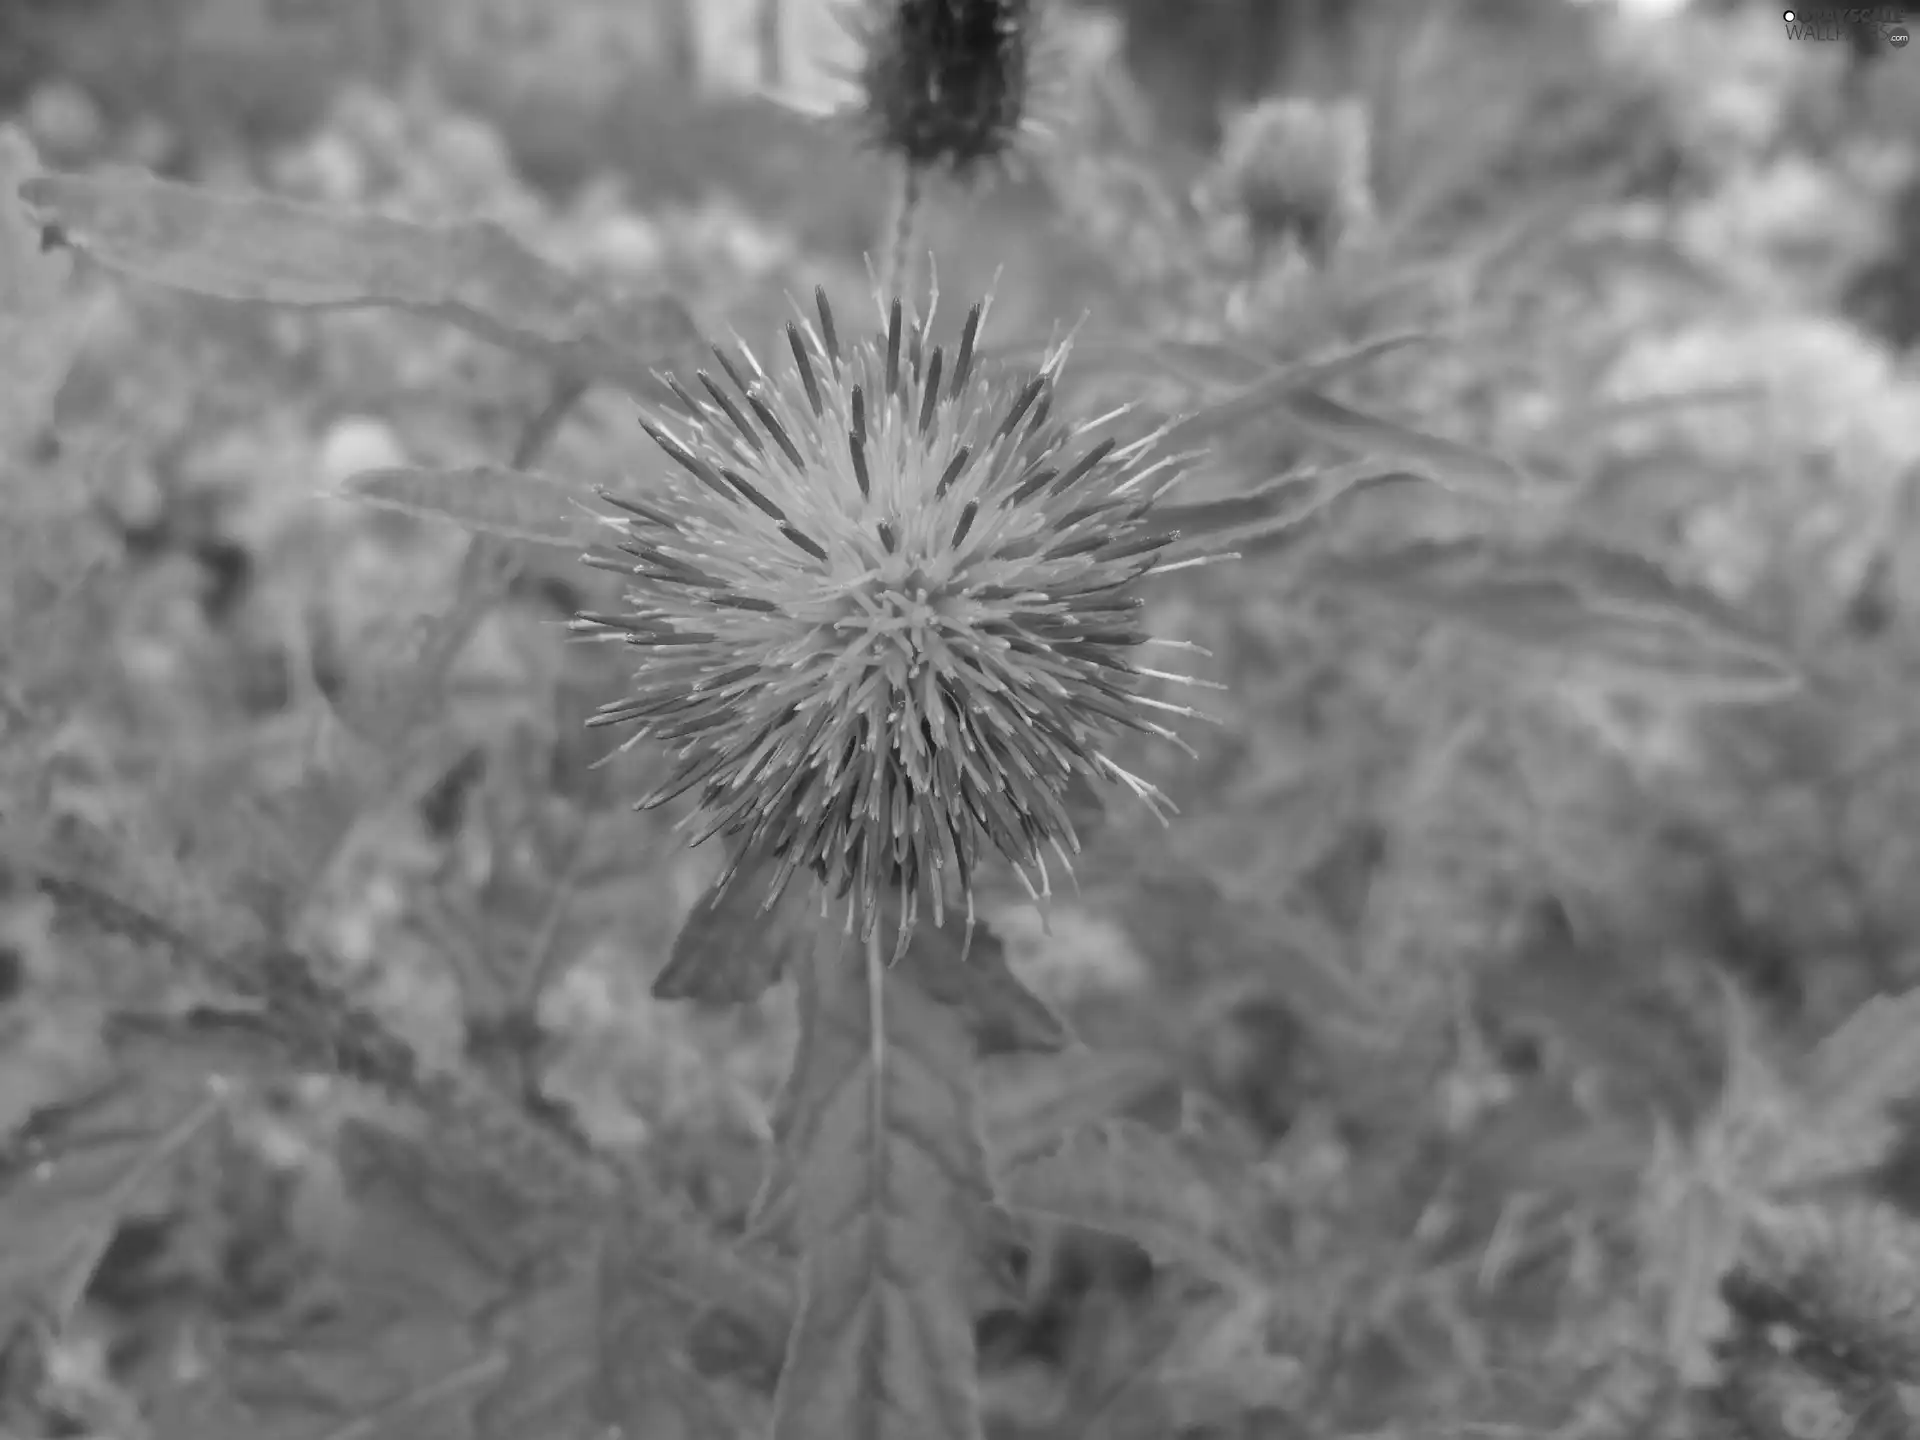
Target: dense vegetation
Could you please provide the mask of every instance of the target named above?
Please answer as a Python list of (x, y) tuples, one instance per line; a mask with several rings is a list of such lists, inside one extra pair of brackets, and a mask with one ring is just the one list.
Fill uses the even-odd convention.
[[(1000, 28), (943, 30), (931, 0), (874, 0), (842, 40), (805, 4), (22, 0), (0, 27), (0, 1437), (12, 1440), (1070, 1437), (1899, 1436), (1920, 1427), (1920, 897), (1920, 392), (1911, 268), (1920, 180), (1920, 58), (1878, 43), (1790, 45), (1772, 8), (1704, 4), (1655, 22), (1593, 4), (953, 5)], [(911, 648), (963, 701), (881, 679), (918, 583), (968, 663)], [(821, 575), (874, 602), (858, 640), (810, 622)], [(920, 568), (898, 576), (845, 518), (887, 504)], [(1000, 566), (946, 610), (940, 567)]]

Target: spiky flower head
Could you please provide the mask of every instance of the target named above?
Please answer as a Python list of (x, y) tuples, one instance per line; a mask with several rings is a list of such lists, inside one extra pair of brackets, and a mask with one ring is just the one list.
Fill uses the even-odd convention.
[(1037, 82), (1050, 73), (1036, 15), (1037, 0), (859, 0), (847, 11), (847, 23), (861, 51), (855, 74), (859, 92), (858, 117), (870, 143), (916, 170), (941, 171), (962, 177), (1013, 159), (1024, 137), (1035, 133)]
[(578, 628), (631, 644), (641, 655), (631, 694), (595, 717), (667, 748), (672, 773), (642, 805), (692, 795), (702, 835), (730, 838), (728, 880), (748, 867), (771, 873), (768, 906), (802, 873), (819, 881), (866, 936), (884, 905), (896, 911), (904, 938), (927, 902), (937, 925), (957, 901), (972, 919), (972, 884), (985, 855), (1003, 854), (1036, 897), (1050, 892), (1049, 855), (1068, 868), (1079, 844), (1067, 805), (1070, 786), (1117, 781), (1153, 804), (1158, 792), (1111, 760), (1103, 747), (1123, 730), (1173, 737), (1154, 712), (1192, 713), (1142, 693), (1149, 679), (1179, 679), (1142, 666), (1141, 582), (1175, 564), (1159, 502), (1182, 468), (1151, 436), (1125, 444), (1111, 429), (1123, 411), (1077, 426), (1052, 411), (1064, 344), (1029, 373), (984, 364), (978, 342), (986, 306), (971, 308), (952, 351), (931, 343), (932, 312), (910, 325), (896, 299), (875, 334), (842, 336), (823, 292), (816, 294), (818, 321), (789, 324), (780, 365), (716, 347), (718, 370), (672, 386), (680, 412), (647, 417), (644, 428), (673, 464), (660, 489), (641, 500), (607, 495), (617, 544), (592, 562), (626, 577), (626, 612), (580, 617)]

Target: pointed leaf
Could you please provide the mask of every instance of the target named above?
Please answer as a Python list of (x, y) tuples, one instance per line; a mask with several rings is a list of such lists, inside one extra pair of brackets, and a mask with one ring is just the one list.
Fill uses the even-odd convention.
[(345, 488), (349, 495), (373, 505), (428, 519), (450, 521), (470, 531), (502, 538), (578, 551), (593, 544), (599, 527), (581, 506), (592, 499), (592, 493), (541, 474), (488, 466), (447, 470), (400, 468), (363, 472), (348, 478)]
[(1514, 465), (1489, 453), (1341, 405), (1312, 390), (1296, 387), (1276, 399), (1277, 406), (1290, 421), (1316, 439), (1347, 452), (1405, 467), (1425, 476), (1454, 493), (1481, 500), (1504, 502), (1534, 498), (1538, 491), (1537, 481)]
[(982, 1435), (970, 1301), (978, 1238), (992, 1194), (984, 1149), (976, 1132), (971, 1082), (972, 1042), (959, 1018), (897, 972), (864, 963), (858, 947), (833, 941), (820, 945), (800, 974), (814, 995), (805, 1010), (816, 1032), (803, 1050), (807, 1064), (792, 1077), (792, 1106), (776, 1164), (790, 1171), (802, 1276), (801, 1305), (776, 1398), (773, 1440), (979, 1440)]
[(661, 1000), (686, 1000), (718, 1006), (750, 1005), (778, 981), (797, 955), (803, 953), (814, 932), (801, 890), (792, 888), (770, 909), (762, 909), (762, 898), (777, 866), (765, 860), (744, 865), (731, 876), (723, 875), (693, 907), (676, 936), (668, 962), (653, 982), (652, 995)]
[[(1213, 400), (1171, 426), (1164, 441), (1169, 449), (1206, 448), (1256, 422), (1267, 422), (1284, 411), (1291, 396), (1308, 388), (1327, 385), (1396, 350), (1433, 339), (1423, 333), (1405, 333), (1376, 338), (1337, 355), (1270, 368), (1249, 383), (1241, 384), (1223, 398)], [(1378, 458), (1397, 458), (1387, 453)]]
[(1799, 674), (1791, 658), (1710, 593), (1675, 580), (1648, 558), (1579, 538), (1566, 537), (1530, 546), (1507, 546), (1485, 539), (1415, 543), (1368, 555), (1315, 557), (1309, 567), (1310, 578), (1402, 607), (1427, 618), (1461, 626), (1601, 681), (1655, 687), (1664, 698), (1735, 701), (1773, 700), (1799, 687)]
[(39, 222), (100, 263), (130, 276), (216, 298), (315, 308), (392, 307), (446, 321), (496, 343), (543, 360), (559, 371), (610, 382), (637, 393), (650, 392), (652, 370), (674, 348), (696, 339), (691, 320), (677, 304), (664, 296), (626, 303), (541, 260), (499, 226), (484, 221), (441, 227), (301, 205), (264, 194), (209, 190), (132, 172), (103, 176), (39, 176), (19, 188)]
[(1263, 1252), (1256, 1229), (1220, 1185), (1203, 1172), (1170, 1136), (1124, 1119), (1081, 1129), (1053, 1149), (1000, 1170), (1001, 1200), (1012, 1210), (1124, 1236), (1163, 1262), (1185, 1265), (1207, 1277), (1235, 1287), (1248, 1281)]
[(22, 1313), (42, 1306), (63, 1320), (82, 1293), (121, 1220), (134, 1209), (147, 1185), (225, 1109), (225, 1089), (187, 1052), (175, 1052), (167, 1068), (117, 1077), (95, 1094), (40, 1113), (11, 1144), (0, 1171), (0, 1309), (0, 1334), (9, 1333)]
[(1340, 499), (1359, 490), (1400, 483), (1425, 483), (1422, 477), (1368, 463), (1282, 475), (1248, 493), (1205, 502), (1157, 507), (1152, 522), (1156, 530), (1179, 537), (1181, 548), (1217, 549), (1214, 538), (1231, 533), (1230, 545), (1243, 556), (1251, 550), (1265, 553), (1278, 548), (1280, 541)]

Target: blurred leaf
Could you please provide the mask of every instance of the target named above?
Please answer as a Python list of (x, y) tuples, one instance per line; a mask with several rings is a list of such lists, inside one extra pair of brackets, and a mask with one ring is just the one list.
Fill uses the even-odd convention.
[(1127, 1237), (1160, 1261), (1186, 1265), (1203, 1276), (1235, 1288), (1251, 1280), (1262, 1250), (1256, 1228), (1220, 1184), (1201, 1170), (1173, 1137), (1136, 1122), (1120, 1120), (1080, 1128), (1053, 1149), (1001, 1168), (998, 1190), (1009, 1209)]
[(408, 1387), (405, 1392), (354, 1419), (327, 1432), (319, 1440), (426, 1440), (443, 1434), (450, 1440), (469, 1440), (476, 1433), (469, 1415), (475, 1393), (500, 1374), (506, 1363), (501, 1355), (489, 1354), (447, 1368)]
[(1281, 996), (1318, 1039), (1338, 1048), (1370, 1052), (1391, 1030), (1383, 1003), (1350, 970), (1342, 937), (1293, 905), (1260, 903), (1227, 894), (1212, 874), (1197, 866), (1171, 864), (1156, 855), (1107, 900), (1138, 953), (1153, 966), (1160, 984), (1175, 992), (1251, 980)]
[(1293, 473), (1270, 481), (1247, 494), (1193, 504), (1156, 507), (1151, 521), (1158, 530), (1179, 536), (1175, 554), (1190, 548), (1217, 550), (1216, 536), (1231, 535), (1226, 543), (1240, 554), (1270, 553), (1284, 545), (1305, 522), (1314, 518), (1339, 499), (1360, 490), (1401, 483), (1425, 483), (1424, 478), (1366, 463)]
[(0, 456), (10, 455), (46, 418), (77, 347), (76, 328), (65, 317), (69, 256), (43, 252), (39, 226), (30, 223), (17, 198), (19, 187), (38, 170), (32, 143), (15, 125), (0, 126)]
[(1606, 430), (1697, 409), (1718, 407), (1747, 408), (1767, 403), (1772, 398), (1767, 386), (1744, 382), (1713, 386), (1703, 386), (1688, 391), (1595, 403), (1555, 418), (1549, 442), (1555, 450), (1563, 450), (1578, 442), (1588, 442)]
[(1852, 1199), (1834, 1203), (1782, 1207), (1756, 1216), (1754, 1240), (1745, 1259), (1791, 1304), (1795, 1329), (1837, 1345), (1868, 1367), (1908, 1385), (1920, 1384), (1920, 1329), (1913, 1322), (1920, 1301), (1920, 1229), (1912, 1215), (1888, 1205)]
[(1316, 439), (1350, 453), (1389, 462), (1414, 470), (1454, 493), (1479, 500), (1501, 502), (1530, 499), (1537, 493), (1537, 482), (1513, 464), (1488, 453), (1378, 417), (1355, 411), (1308, 389), (1296, 388), (1275, 399), (1283, 415)]
[(1770, 1192), (1811, 1187), (1870, 1170), (1884, 1160), (1894, 1145), (1902, 1128), (1891, 1108), (1920, 1094), (1920, 988), (1895, 996), (1879, 996), (1867, 1002), (1822, 1041), (1808, 1057), (1796, 1088), (1805, 1123), (1791, 1125), (1764, 1157), (1765, 1175), (1755, 1179)]
[(1422, 333), (1405, 333), (1380, 337), (1335, 355), (1266, 369), (1265, 374), (1222, 398), (1214, 399), (1170, 426), (1164, 442), (1171, 449), (1208, 448), (1251, 423), (1269, 421), (1284, 412), (1292, 396), (1307, 388), (1329, 384), (1396, 350), (1415, 344), (1429, 343), (1432, 337)]
[(447, 1173), (429, 1147), (408, 1136), (352, 1120), (341, 1128), (337, 1145), (340, 1167), (356, 1210), (353, 1244), (342, 1260), (342, 1268), (363, 1277), (363, 1283), (412, 1297), (415, 1308), (432, 1296), (443, 1313), (465, 1316), (494, 1298), (521, 1268), (545, 1256), (545, 1244), (524, 1245), (524, 1210), (514, 1195), (464, 1172)]
[(372, 747), (370, 774), (389, 777), (406, 744), (447, 710), (447, 688), (458, 660), (494, 609), (513, 565), (510, 554), (488, 535), (478, 535), (469, 543), (452, 596), (442, 612), (396, 619), (359, 642), (346, 664), (346, 685), (330, 705), (334, 714), (355, 737)]
[(92, 1095), (40, 1112), (9, 1145), (0, 1177), (0, 1332), (8, 1332), (26, 1314), (42, 1308), (63, 1321), (78, 1301), (120, 1223), (140, 1201), (143, 1189), (225, 1109), (225, 1089), (192, 1053), (178, 1049), (139, 1073), (119, 1075)]
[(716, 1006), (749, 1004), (778, 982), (793, 959), (810, 943), (813, 931), (800, 887), (790, 888), (771, 909), (762, 909), (762, 900), (778, 866), (774, 861), (760, 860), (722, 878), (695, 904), (674, 940), (669, 960), (653, 983), (652, 994), (661, 1000), (687, 1000)]
[(577, 551), (592, 545), (596, 529), (591, 515), (579, 507), (593, 497), (590, 489), (573, 487), (542, 474), (489, 466), (447, 470), (403, 468), (361, 472), (346, 481), (347, 493), (372, 505), (430, 519), (450, 521), (474, 533)]
[(928, 997), (895, 970), (873, 967), (876, 995), (856, 944), (822, 943), (802, 970), (802, 1023), (809, 1032), (789, 1081), (774, 1165), (788, 1173), (801, 1259), (801, 1302), (776, 1398), (772, 1440), (978, 1440), (982, 1434), (969, 1289), (977, 1267), (976, 1248), (993, 1192), (974, 1114), (971, 1039), (952, 1010)]
[(515, 1300), (490, 1316), (485, 1328), (488, 1341), (504, 1347), (509, 1358), (504, 1372), (498, 1375), (474, 1409), (474, 1426), (481, 1440), (595, 1440), (606, 1428), (589, 1413), (589, 1397), (596, 1369), (595, 1337), (598, 1278), (593, 1265), (576, 1265), (554, 1283)]
[(234, 1395), (269, 1436), (303, 1440), (470, 1440), (473, 1433), (468, 1414), (476, 1390), (502, 1363), (499, 1357), (478, 1354), (467, 1328), (437, 1316), (416, 1317), (400, 1309), (359, 1309), (349, 1306), (317, 1324), (237, 1337), (225, 1350)]
[(1564, 538), (1524, 547), (1478, 539), (1415, 543), (1372, 554), (1313, 557), (1308, 577), (1503, 642), (1600, 681), (1632, 684), (1668, 699), (1733, 702), (1775, 700), (1799, 688), (1800, 674), (1792, 659), (1708, 591), (1676, 581), (1648, 558), (1581, 539)]
[(999, 1058), (982, 1067), (980, 1075), (982, 1122), (990, 1151), (999, 1165), (1015, 1164), (1043, 1151), (1068, 1134), (1119, 1115), (1166, 1084), (1171, 1077), (1166, 1060), (1149, 1053), (1076, 1048), (1054, 1055), (1018, 1055)]
[(1673, 1365), (1687, 1383), (1709, 1383), (1716, 1370), (1714, 1344), (1724, 1333), (1726, 1315), (1719, 1287), (1738, 1256), (1744, 1217), (1736, 1212), (1732, 1197), (1707, 1174), (1667, 1126), (1656, 1126), (1654, 1153), (1646, 1168), (1636, 1231), (1645, 1259), (1645, 1273), (1663, 1301), (1663, 1349)]
[(937, 929), (925, 921), (901, 963), (921, 989), (933, 999), (954, 1008), (967, 1025), (981, 1054), (1059, 1050), (1069, 1039), (1065, 1023), (1009, 969), (1004, 944), (991, 930), (976, 926), (969, 939), (964, 920), (948, 914), (946, 925)]
[(438, 227), (302, 205), (267, 195), (209, 190), (134, 173), (105, 176), (42, 176), (25, 181), (19, 191), (40, 223), (98, 262), (136, 278), (216, 298), (312, 308), (394, 307), (454, 324), (483, 338), (542, 360), (561, 372), (608, 381), (635, 393), (648, 393), (653, 369), (675, 348), (698, 338), (691, 320), (676, 302), (663, 297), (628, 302), (541, 260), (499, 226), (485, 221)]
[[(722, 1401), (719, 1388), (691, 1368), (686, 1351), (687, 1337), (705, 1303), (700, 1295), (658, 1284), (663, 1258), (656, 1251), (661, 1239), (653, 1214), (659, 1198), (643, 1189), (630, 1189), (605, 1234), (590, 1305), (592, 1337), (587, 1353), (592, 1357), (588, 1404), (592, 1418), (629, 1436), (660, 1436), (662, 1440), (726, 1440), (747, 1430)], [(766, 1332), (755, 1338), (766, 1353), (762, 1369), (775, 1370), (786, 1337)]]
[[(771, 1358), (783, 1354), (792, 1323), (793, 1299), (785, 1276), (758, 1256), (736, 1248), (712, 1233), (701, 1217), (682, 1200), (629, 1173), (625, 1193), (614, 1201), (609, 1223), (618, 1224), (617, 1235), (602, 1231), (599, 1274), (603, 1286), (631, 1287), (691, 1315), (722, 1311), (750, 1347)], [(598, 1303), (603, 1317), (608, 1307), (624, 1304), (618, 1294), (603, 1293)]]
[(1241, 1293), (1225, 1293), (1195, 1304), (1183, 1319), (1159, 1363), (1156, 1379), (1185, 1426), (1228, 1426), (1253, 1409), (1298, 1406), (1306, 1381), (1306, 1371), (1299, 1359), (1270, 1353), (1269, 1340), (1271, 1297), (1257, 1288)]

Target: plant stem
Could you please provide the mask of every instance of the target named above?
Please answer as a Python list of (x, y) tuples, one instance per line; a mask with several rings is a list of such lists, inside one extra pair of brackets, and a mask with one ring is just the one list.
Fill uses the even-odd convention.
[(913, 250), (922, 195), (920, 167), (907, 162), (902, 167), (893, 210), (891, 215), (881, 277), (882, 295), (890, 299), (901, 297), (913, 284)]

